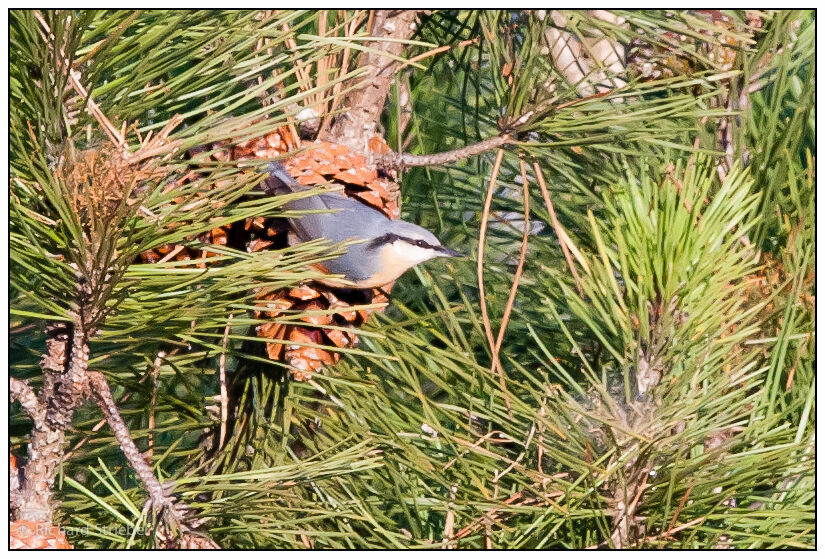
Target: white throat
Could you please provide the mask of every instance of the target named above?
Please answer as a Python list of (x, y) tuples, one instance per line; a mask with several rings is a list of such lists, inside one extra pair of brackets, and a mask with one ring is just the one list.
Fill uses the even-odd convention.
[(438, 256), (438, 252), (433, 249), (415, 246), (401, 240), (397, 240), (392, 243), (393, 250), (397, 258), (411, 266)]

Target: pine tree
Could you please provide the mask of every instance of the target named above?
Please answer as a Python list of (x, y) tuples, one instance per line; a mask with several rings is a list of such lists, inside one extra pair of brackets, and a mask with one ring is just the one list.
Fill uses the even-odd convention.
[[(814, 546), (815, 73), (813, 12), (698, 11), (12, 11), (10, 15), (10, 375), (13, 520), (59, 526), (76, 548), (220, 547), (225, 548), (736, 548), (810, 548)], [(288, 291), (320, 277), (309, 265), (342, 248), (320, 242), (241, 249), (230, 239), (256, 220), (280, 220), (287, 195), (265, 196), (257, 190), (268, 158), (310, 153), (315, 139), (364, 155), (364, 168), (400, 185), (400, 212), (470, 257), (420, 266), (388, 289), (389, 306), (356, 322), (315, 320), (344, 310), (297, 305), (273, 312), (263, 294)], [(297, 327), (340, 332), (359, 344), (279, 340), (339, 356), (308, 378), (267, 345)], [(375, 299), (345, 312), (382, 308)], [(349, 192), (372, 200), (357, 183)]]

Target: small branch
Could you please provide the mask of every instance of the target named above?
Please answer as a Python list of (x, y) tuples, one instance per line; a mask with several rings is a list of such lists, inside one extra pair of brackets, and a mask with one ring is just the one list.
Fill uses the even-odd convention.
[(153, 501), (155, 506), (172, 506), (172, 502), (167, 496), (165, 491), (131, 438), (128, 428), (122, 418), (112, 396), (106, 378), (98, 371), (89, 371), (88, 376), (93, 395), (108, 423), (124, 455)]
[(132, 439), (128, 428), (119, 412), (105, 377), (99, 371), (88, 371), (89, 384), (94, 398), (106, 419), (124, 455), (146, 491), (150, 495), (146, 506), (155, 511), (160, 512), (165, 524), (157, 530), (162, 539), (168, 539), (167, 535), (182, 532), (179, 543), (183, 547), (190, 547), (193, 543), (202, 548), (217, 548), (216, 544), (206, 536), (192, 533), (197, 521), (190, 518), (191, 511), (185, 504), (175, 502), (175, 499), (156, 477)]
[(373, 159), (377, 167), (388, 170), (402, 170), (409, 167), (416, 167), (442, 165), (465, 159), (508, 144), (514, 141), (509, 134), (502, 134), (459, 149), (434, 154), (422, 155), (416, 155), (405, 153), (373, 154)]

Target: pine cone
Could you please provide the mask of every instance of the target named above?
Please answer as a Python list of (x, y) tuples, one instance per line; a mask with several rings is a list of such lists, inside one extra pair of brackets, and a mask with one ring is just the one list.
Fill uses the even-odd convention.
[[(158, 247), (141, 253), (140, 258), (143, 263), (153, 263), (171, 261), (184, 261), (217, 256), (217, 254), (206, 250), (200, 250), (180, 244), (167, 244)], [(231, 226), (216, 228), (197, 236), (197, 240), (205, 244), (209, 244), (225, 246), (228, 244), (228, 236), (231, 230)], [(185, 183), (191, 178), (187, 175), (170, 186), (174, 189)], [(183, 196), (172, 200), (173, 204), (180, 204), (184, 202)], [(200, 268), (205, 268), (207, 263), (199, 262), (195, 265)], [(222, 219), (216, 216), (213, 221)]]
[[(316, 284), (305, 284), (294, 288), (259, 293), (256, 302), (263, 308), (253, 314), (257, 318), (276, 318), (288, 311), (295, 313), (311, 312), (310, 316), (303, 317), (301, 326), (272, 323), (259, 324), (256, 328), (257, 335), (273, 341), (266, 344), (266, 353), (270, 359), (283, 361), (292, 367), (291, 372), (297, 381), (309, 380), (312, 373), (339, 360), (340, 354), (316, 346), (343, 348), (354, 347), (358, 342), (357, 337), (346, 330), (360, 326), (369, 318), (369, 311), (354, 311), (351, 306), (388, 302), (380, 290), (332, 289)], [(295, 144), (286, 126), (266, 135), (231, 146), (212, 145), (209, 150), (213, 159), (223, 161), (278, 158), (300, 147), (300, 151), (284, 161), (285, 168), (301, 184), (310, 186), (330, 181), (343, 185), (347, 194), (395, 219), (399, 217), (398, 187), (391, 176), (382, 176), (366, 157), (338, 144), (318, 141)], [(288, 244), (288, 223), (284, 219), (258, 217), (214, 229), (198, 237), (204, 243), (231, 247), (251, 252), (285, 248)], [(169, 260), (182, 261), (212, 256), (209, 251), (192, 249), (181, 245), (165, 245), (141, 254), (142, 262), (151, 263)], [(369, 149), (376, 153), (388, 153), (389, 148), (382, 138), (376, 136), (369, 141)]]
[[(317, 141), (313, 143), (304, 143), (302, 147), (307, 149), (284, 162), (285, 166), (290, 173), (301, 184), (309, 186), (323, 183), (328, 181), (343, 184), (347, 195), (354, 197), (384, 213), (392, 219), (397, 219), (400, 214), (398, 203), (398, 187), (390, 178), (380, 177), (375, 166), (369, 164), (365, 156), (355, 153), (345, 146), (326, 142)], [(390, 150), (383, 141), (377, 136), (370, 141), (370, 149), (376, 153), (385, 153)]]
[[(210, 145), (211, 158), (217, 161), (232, 161), (252, 159), (277, 157), (295, 147), (287, 127), (282, 127), (262, 137), (252, 139), (236, 145), (223, 148), (217, 144)], [(197, 250), (181, 245), (166, 244), (141, 254), (141, 260), (145, 263), (154, 263), (162, 261), (182, 261), (215, 256), (217, 254), (204, 250)], [(237, 227), (236, 223), (225, 226), (218, 227), (200, 235), (196, 238), (202, 243), (223, 246), (230, 245), (229, 241)], [(189, 181), (193, 176), (188, 175), (169, 186), (170, 190), (179, 187)], [(181, 197), (173, 200), (173, 203), (180, 204), (185, 200)], [(196, 265), (201, 268), (205, 268), (206, 264), (201, 262)], [(257, 247), (258, 251), (263, 247)]]
[[(305, 284), (294, 288), (261, 294), (257, 303), (268, 309), (255, 312), (255, 318), (276, 318), (286, 311), (313, 312), (301, 320), (307, 324), (299, 326), (265, 323), (256, 327), (257, 336), (275, 340), (265, 345), (269, 359), (282, 360), (293, 368), (291, 372), (297, 381), (309, 380), (312, 373), (339, 360), (340, 354), (316, 346), (323, 345), (341, 348), (354, 347), (358, 342), (357, 337), (344, 329), (361, 326), (369, 317), (369, 311), (354, 311), (351, 306), (388, 302), (381, 290), (332, 289), (314, 284)], [(284, 162), (286, 168), (299, 183), (309, 186), (329, 181), (345, 185), (345, 193), (383, 212), (393, 219), (399, 216), (397, 185), (386, 177), (381, 177), (365, 156), (353, 152), (346, 147), (331, 142), (303, 143), (305, 150)], [(264, 250), (271, 245), (283, 246), (283, 242), (272, 238), (273, 224), (265, 220), (252, 220), (249, 228), (258, 232), (258, 236), (248, 244), (248, 251)], [(370, 148), (377, 152), (384, 152), (390, 149), (377, 137), (370, 142)], [(323, 313), (332, 308), (335, 312)], [(277, 152), (266, 157), (276, 157)]]

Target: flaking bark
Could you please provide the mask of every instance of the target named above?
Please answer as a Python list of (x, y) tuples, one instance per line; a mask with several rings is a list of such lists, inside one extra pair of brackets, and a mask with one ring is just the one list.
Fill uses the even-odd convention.
[(43, 373), (43, 384), (35, 406), (27, 392), (23, 400), (19, 400), (31, 418), (33, 423), (27, 455), (27, 461), (24, 467), (19, 491), (11, 495), (10, 505), (12, 518), (16, 520), (27, 520), (52, 523), (52, 490), (57, 470), (62, 458), (65, 426), (61, 426), (62, 420), (68, 413), (67, 408), (57, 413), (49, 406), (62, 400), (59, 387), (65, 374), (68, 355), (71, 351), (69, 344), (70, 330), (65, 324), (54, 323), (46, 327), (46, 351), (41, 362)]

